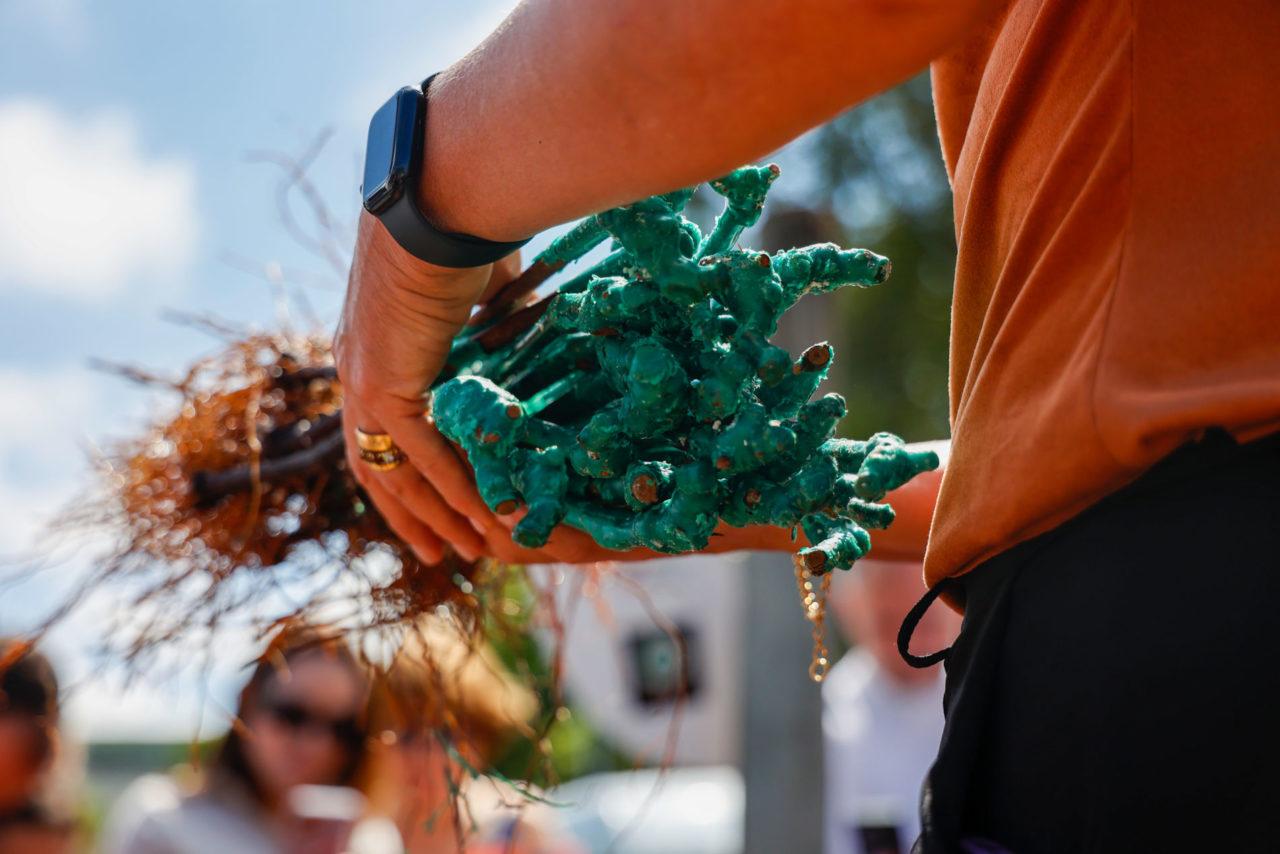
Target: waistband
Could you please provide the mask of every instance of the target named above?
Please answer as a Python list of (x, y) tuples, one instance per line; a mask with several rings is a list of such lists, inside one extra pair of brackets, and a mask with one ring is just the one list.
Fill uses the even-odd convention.
[(1211, 428), (1200, 439), (1183, 445), (1158, 462), (1131, 483), (1114, 492), (1063, 525), (999, 554), (962, 576), (944, 578), (929, 589), (905, 616), (897, 637), (898, 652), (907, 664), (916, 668), (926, 668), (946, 660), (950, 647), (922, 655), (912, 654), (909, 649), (911, 637), (923, 616), (942, 594), (947, 593), (956, 601), (965, 602), (970, 587), (991, 581), (1001, 567), (1014, 568), (1021, 564), (1021, 558), (1039, 548), (1045, 541), (1062, 535), (1082, 519), (1097, 513), (1104, 513), (1121, 503), (1140, 500), (1186, 482), (1232, 469), (1254, 472), (1260, 477), (1280, 477), (1280, 432), (1240, 445), (1224, 429)]

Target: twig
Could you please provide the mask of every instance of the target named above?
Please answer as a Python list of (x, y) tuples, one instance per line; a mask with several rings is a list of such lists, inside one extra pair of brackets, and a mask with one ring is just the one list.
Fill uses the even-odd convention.
[[(345, 275), (348, 264), (343, 252), (338, 246), (336, 221), (324, 202), (323, 197), (307, 175), (307, 171), (333, 133), (333, 128), (324, 128), (316, 137), (308, 148), (298, 157), (272, 151), (251, 151), (244, 156), (248, 162), (273, 164), (284, 172), (284, 178), (277, 188), (277, 207), (283, 225), (296, 241), (322, 258), (340, 275)], [(320, 237), (307, 234), (294, 217), (289, 205), (290, 192), (295, 188), (301, 193), (320, 229)]]
[(521, 334), (535, 325), (545, 313), (556, 295), (550, 295), (509, 315), (478, 335), (474, 338), (486, 352), (490, 353), (509, 343)]
[(182, 386), (181, 381), (163, 377), (136, 366), (92, 357), (87, 361), (90, 369), (112, 374), (143, 386), (158, 386), (165, 387), (175, 390), (181, 390)]
[(279, 458), (312, 447), (327, 435), (341, 428), (341, 410), (322, 415), (310, 420), (302, 419), (270, 431), (261, 440), (264, 456), (268, 458)]
[[(335, 431), (310, 447), (282, 457), (262, 460), (257, 467), (257, 479), (266, 482), (296, 474), (339, 457), (344, 447), (344, 438), (341, 431)], [(255, 481), (253, 467), (247, 464), (220, 471), (199, 471), (192, 476), (191, 485), (199, 504), (208, 505), (225, 496), (249, 490)]]
[(284, 389), (296, 388), (300, 386), (308, 384), (314, 380), (323, 380), (332, 381), (337, 379), (337, 371), (335, 366), (316, 366), (300, 368), (292, 371), (284, 371), (279, 375), (272, 378), (275, 386)]
[(503, 286), (469, 321), (469, 326), (480, 326), (490, 322), (507, 313), (511, 305), (530, 293), (565, 266), (564, 262), (548, 263), (537, 259), (518, 276)]

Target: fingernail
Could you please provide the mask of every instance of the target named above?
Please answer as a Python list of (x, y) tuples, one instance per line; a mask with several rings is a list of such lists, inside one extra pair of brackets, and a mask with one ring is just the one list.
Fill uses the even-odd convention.
[(479, 558), (478, 552), (466, 547), (455, 545), (455, 551), (465, 560), (474, 564)]

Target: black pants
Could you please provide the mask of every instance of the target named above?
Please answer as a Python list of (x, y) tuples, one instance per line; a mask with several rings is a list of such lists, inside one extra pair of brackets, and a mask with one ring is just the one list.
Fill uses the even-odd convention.
[(960, 635), (946, 660), (945, 733), (922, 795), (923, 832), (916, 851), (1002, 850), (1017, 852), (1280, 851), (1280, 435), (1242, 446), (1216, 431), (1199, 443), (1182, 448), (1132, 484), (1059, 528), (1000, 555), (953, 583), (966, 611)]

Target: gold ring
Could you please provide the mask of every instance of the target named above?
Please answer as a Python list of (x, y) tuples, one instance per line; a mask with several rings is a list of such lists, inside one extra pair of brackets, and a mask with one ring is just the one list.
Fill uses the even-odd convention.
[(371, 468), (377, 471), (390, 471), (402, 464), (405, 458), (401, 450), (397, 447), (389, 434), (369, 432), (356, 428), (355, 432), (356, 442), (360, 459)]

